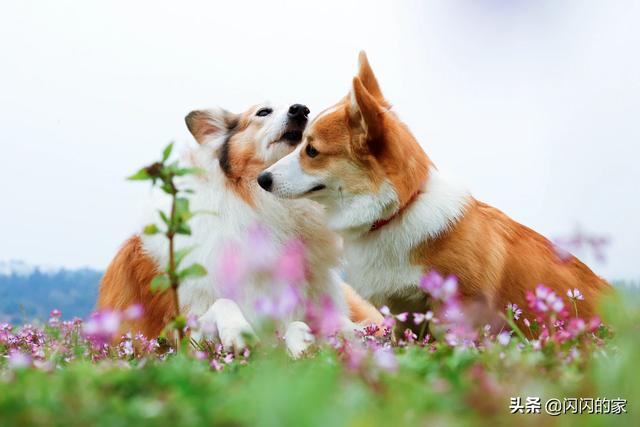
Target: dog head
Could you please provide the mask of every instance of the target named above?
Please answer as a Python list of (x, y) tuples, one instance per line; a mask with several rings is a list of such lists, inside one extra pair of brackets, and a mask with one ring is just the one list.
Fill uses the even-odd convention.
[(258, 178), (260, 186), (278, 196), (284, 198), (308, 197), (326, 205), (330, 225), (335, 229), (346, 229), (370, 226), (375, 221), (389, 216), (406, 204), (421, 187), (427, 178), (430, 161), (409, 130), (390, 109), (390, 105), (383, 96), (378, 83), (365, 54), (361, 52), (359, 58), (359, 70), (348, 95), (332, 107), (320, 113), (306, 129), (302, 142), (294, 151), (264, 171)]
[(301, 104), (295, 104), (285, 107), (278, 107), (267, 104), (252, 106), (242, 114), (235, 114), (220, 108), (216, 109), (193, 111), (186, 116), (185, 120), (189, 130), (200, 145), (208, 150), (213, 158), (217, 159), (222, 170), (230, 178), (255, 178), (259, 171), (271, 165), (294, 150), (301, 140), (308, 119), (309, 109)]

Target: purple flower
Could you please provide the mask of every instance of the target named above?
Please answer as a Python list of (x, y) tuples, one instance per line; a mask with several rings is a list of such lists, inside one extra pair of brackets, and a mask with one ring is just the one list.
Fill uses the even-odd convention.
[(584, 296), (581, 293), (578, 288), (574, 288), (573, 290), (569, 289), (567, 292), (567, 295), (570, 299), (575, 300), (584, 300)]
[(303, 243), (298, 240), (292, 240), (285, 245), (279, 259), (277, 260), (275, 270), (275, 277), (284, 283), (291, 285), (295, 285), (303, 283), (306, 279), (305, 262), (305, 248)]
[(398, 368), (398, 363), (394, 353), (390, 348), (386, 347), (380, 347), (374, 351), (373, 356), (374, 361), (376, 366), (379, 368), (389, 372), (396, 372)]
[(32, 361), (31, 356), (21, 351), (13, 349), (9, 352), (8, 361), (8, 366), (13, 369), (22, 369), (26, 368), (30, 366)]
[(422, 323), (423, 321), (427, 321), (428, 322), (435, 318), (432, 311), (428, 311), (425, 313), (413, 313), (414, 324), (418, 325)]
[(395, 316), (397, 320), (401, 322), (405, 322), (406, 321), (408, 317), (408, 313), (406, 311)]
[(496, 338), (499, 343), (504, 346), (507, 346), (509, 343), (511, 338), (511, 334), (509, 332), (505, 331), (504, 331), (500, 333), (499, 333)]
[(246, 242), (247, 250), (251, 255), (249, 258), (249, 266), (252, 270), (261, 271), (268, 270), (273, 264), (275, 260), (274, 256), (276, 252), (268, 230), (260, 224), (256, 224), (248, 230)]
[(340, 312), (335, 306), (332, 300), (328, 295), (324, 295), (321, 299), (320, 304), (314, 304), (310, 302), (307, 305), (306, 315), (307, 321), (314, 335), (326, 338), (335, 335), (340, 329), (342, 321), (342, 317)]
[(124, 314), (127, 319), (131, 320), (135, 320), (141, 318), (143, 314), (143, 309), (142, 305), (138, 304), (135, 304), (130, 306), (125, 310)]
[(507, 305), (507, 309), (512, 311), (514, 319), (517, 320), (519, 319), (522, 313), (522, 311), (518, 306), (517, 304), (513, 303), (514, 304), (510, 303)]
[(557, 314), (564, 314), (564, 304), (561, 298), (556, 295), (555, 293), (545, 286), (540, 284), (535, 288), (535, 293), (528, 291), (526, 297), (530, 308), (540, 314), (549, 312)]
[(255, 303), (256, 311), (262, 315), (274, 319), (279, 320), (284, 319), (292, 313), (302, 302), (298, 289), (292, 285), (284, 285), (279, 293), (277, 287), (273, 290), (274, 294), (258, 298)]
[(105, 344), (111, 341), (119, 331), (121, 319), (120, 314), (116, 312), (108, 310), (93, 313), (89, 320), (84, 323), (83, 330), (84, 335), (93, 342), (99, 345)]
[(246, 279), (249, 272), (246, 260), (240, 249), (237, 245), (229, 244), (222, 252), (219, 261), (217, 272), (217, 276), (220, 283), (222, 296), (228, 298), (232, 299), (236, 298), (240, 287)]
[(442, 301), (446, 301), (457, 295), (457, 278), (451, 274), (445, 278), (436, 271), (432, 270), (421, 278), (419, 286), (424, 291), (430, 294), (434, 298)]

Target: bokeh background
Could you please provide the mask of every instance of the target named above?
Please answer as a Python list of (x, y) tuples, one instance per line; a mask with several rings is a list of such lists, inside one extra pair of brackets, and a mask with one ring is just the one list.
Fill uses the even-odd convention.
[(305, 103), (316, 113), (346, 94), (355, 69), (358, 50), (365, 48), (385, 94), (439, 167), (467, 183), (473, 194), (549, 237), (566, 235), (577, 227), (611, 238), (606, 264), (586, 258), (595, 271), (611, 279), (640, 278), (640, 172), (637, 165), (640, 152), (640, 3), (631, 1), (485, 0), (400, 1), (267, 1), (246, 2), (146, 1), (25, 1), (0, 3), (0, 125), (2, 194), (0, 260), (18, 259), (37, 264), (104, 269), (125, 237), (139, 229), (139, 205), (148, 190), (123, 178), (156, 157), (167, 142), (192, 143), (182, 118), (192, 109), (218, 106), (237, 111), (262, 100)]

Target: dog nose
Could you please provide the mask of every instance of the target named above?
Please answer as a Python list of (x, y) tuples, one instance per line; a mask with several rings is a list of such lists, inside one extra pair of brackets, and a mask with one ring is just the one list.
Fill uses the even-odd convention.
[(267, 191), (271, 191), (271, 189), (273, 182), (273, 178), (271, 173), (269, 172), (263, 172), (258, 176), (257, 181), (261, 188), (262, 188)]
[(307, 106), (300, 104), (294, 104), (292, 105), (291, 105), (288, 111), (288, 117), (299, 120), (306, 120), (310, 111)]

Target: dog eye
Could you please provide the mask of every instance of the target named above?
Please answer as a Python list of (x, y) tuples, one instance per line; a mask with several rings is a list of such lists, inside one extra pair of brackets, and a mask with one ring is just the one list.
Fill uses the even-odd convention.
[(311, 144), (307, 144), (306, 148), (305, 149), (306, 154), (310, 157), (316, 157), (319, 153)]
[(256, 116), (262, 117), (267, 116), (273, 112), (274, 111), (270, 108), (261, 108), (261, 109), (257, 111)]

